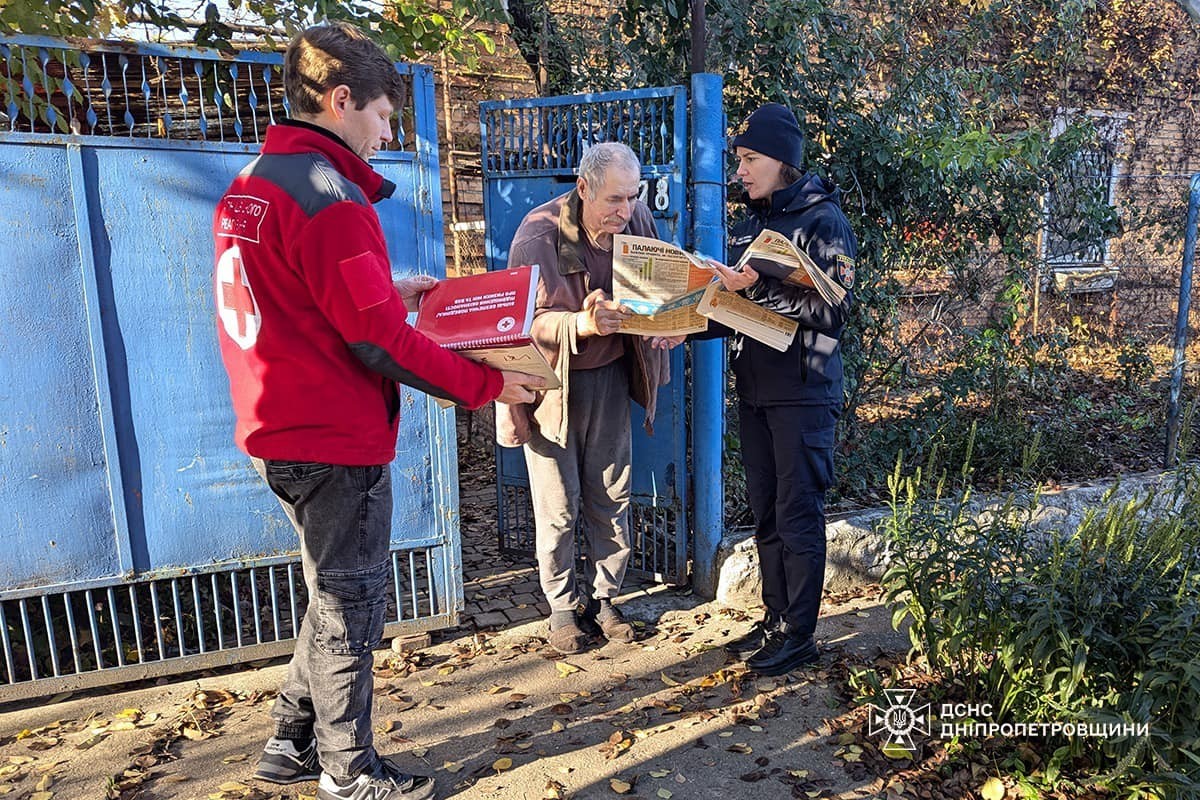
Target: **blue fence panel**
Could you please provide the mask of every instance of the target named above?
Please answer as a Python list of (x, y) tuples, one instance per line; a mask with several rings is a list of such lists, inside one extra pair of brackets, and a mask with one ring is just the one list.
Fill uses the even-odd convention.
[[(64, 149), (0, 147), (0, 239), (9, 244), (0, 266), (0, 311), (4, 333), (0, 356), (0, 508), (1, 586), (18, 587), (39, 580), (59, 583), (115, 574), (121, 569), (108, 497), (107, 464), (102, 433), (96, 424), (97, 392), (93, 376), (84, 283), (70, 207), (71, 188)], [(94, 520), (94, 525), (79, 526), (80, 519)]]
[[(277, 55), (231, 60), (210, 52), (157, 47), (75, 49), (47, 39), (0, 39), (0, 60), (8, 69), (0, 85), (7, 130), (0, 130), (0, 229), (11, 255), (0, 264), (0, 308), (7, 326), (0, 350), (0, 541), (10, 554), (0, 566), (0, 700), (143, 676), (289, 652), (306, 602), (294, 530), (245, 457), (233, 445), (228, 385), (217, 347), (212, 292), (211, 210), (230, 180), (253, 156), (270, 120), (284, 117)], [(405, 391), (394, 476), (393, 585), (388, 635), (451, 624), (461, 606), (454, 417), (421, 394)], [(395, 267), (442, 274), (444, 266), (432, 75), (427, 67), (397, 66), (412, 83), (413, 106), (400, 115), (394, 149), (381, 153), (373, 165), (398, 187), (393, 199), (377, 205)]]

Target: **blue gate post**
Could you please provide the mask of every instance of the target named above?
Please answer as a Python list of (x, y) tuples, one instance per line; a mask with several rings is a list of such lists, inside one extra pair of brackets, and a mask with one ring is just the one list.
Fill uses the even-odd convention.
[[(725, 426), (724, 399), (725, 365), (725, 342), (721, 339), (693, 343), (693, 451), (695, 468), (694, 517), (693, 589), (702, 596), (715, 597), (718, 574), (717, 554), (724, 534), (722, 448)], [(722, 100), (722, 78), (716, 74), (698, 73), (691, 76), (693, 112), (692, 125), (693, 226), (695, 246), (698, 252), (724, 258), (725, 196), (724, 118)]]
[(1165, 467), (1170, 470), (1175, 464), (1177, 447), (1181, 421), (1179, 405), (1184, 364), (1186, 356), (1186, 344), (1196, 246), (1198, 217), (1200, 213), (1200, 174), (1196, 174), (1191, 179), (1186, 227), (1175, 336), (1175, 349), (1169, 399)]

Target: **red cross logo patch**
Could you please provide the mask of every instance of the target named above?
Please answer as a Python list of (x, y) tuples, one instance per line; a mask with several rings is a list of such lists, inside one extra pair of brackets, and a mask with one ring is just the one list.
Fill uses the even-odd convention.
[(255, 344), (261, 325), (261, 315), (246, 275), (239, 248), (236, 244), (224, 252), (218, 262), (216, 272), (216, 290), (218, 311), (224, 330), (242, 350), (247, 350)]

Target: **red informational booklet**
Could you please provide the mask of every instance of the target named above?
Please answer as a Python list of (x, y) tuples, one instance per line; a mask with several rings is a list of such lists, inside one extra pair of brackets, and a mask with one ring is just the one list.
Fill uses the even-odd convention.
[(535, 265), (446, 279), (422, 294), (415, 327), (441, 346), (498, 369), (523, 372), (544, 377), (550, 389), (562, 385), (530, 336), (540, 269)]

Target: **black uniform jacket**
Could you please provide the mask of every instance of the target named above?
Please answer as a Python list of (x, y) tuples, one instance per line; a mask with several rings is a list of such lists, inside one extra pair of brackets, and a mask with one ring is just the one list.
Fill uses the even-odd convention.
[(729, 232), (728, 260), (734, 264), (751, 241), (766, 227), (787, 236), (821, 268), (849, 291), (837, 307), (828, 306), (815, 289), (793, 286), (763, 275), (742, 294), (765, 308), (799, 322), (799, 330), (789, 349), (783, 353), (738, 333), (711, 323), (709, 336), (730, 334), (732, 363), (740, 399), (754, 405), (841, 405), (843, 401), (843, 364), (839, 340), (854, 299), (853, 289), (857, 241), (841, 208), (840, 191), (833, 184), (810, 172), (792, 185), (775, 192), (768, 201), (747, 201), (748, 216)]

